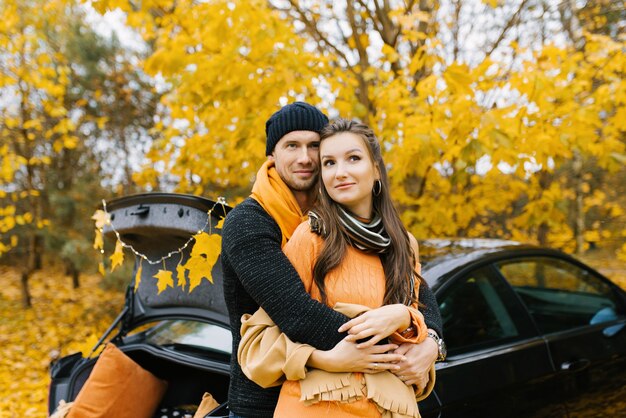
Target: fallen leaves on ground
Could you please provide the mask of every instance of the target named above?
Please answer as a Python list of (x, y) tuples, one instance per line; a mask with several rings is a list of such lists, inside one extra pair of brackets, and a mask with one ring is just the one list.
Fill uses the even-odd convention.
[(81, 276), (81, 288), (72, 290), (71, 278), (56, 270), (45, 269), (34, 273), (30, 280), (30, 288), (32, 296), (32, 309), (23, 309), (21, 305), (20, 278), (18, 270), (0, 265), (0, 382), (0, 417), (47, 417), (47, 394), (50, 381), (49, 364), (52, 359), (79, 351), (88, 354), (123, 306), (123, 293), (106, 291), (99, 289), (100, 275)]

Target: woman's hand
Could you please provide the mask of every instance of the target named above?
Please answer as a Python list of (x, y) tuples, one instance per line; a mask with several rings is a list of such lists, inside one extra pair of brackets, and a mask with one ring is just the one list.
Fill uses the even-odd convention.
[(401, 354), (394, 354), (392, 351), (397, 349), (399, 345), (393, 344), (377, 345), (364, 348), (358, 348), (354, 342), (348, 341), (347, 337), (341, 341), (332, 349), (328, 351), (316, 350), (311, 354), (307, 363), (308, 366), (331, 372), (352, 372), (375, 373), (387, 370), (392, 371), (400, 370), (397, 363), (407, 360), (405, 356)]
[(348, 332), (347, 341), (356, 341), (369, 338), (367, 341), (357, 344), (357, 348), (364, 348), (371, 347), (397, 330), (401, 331), (409, 327), (411, 322), (411, 318), (407, 306), (400, 304), (394, 304), (392, 305), (387, 305), (365, 312), (361, 315), (348, 321), (337, 330), (340, 332)]

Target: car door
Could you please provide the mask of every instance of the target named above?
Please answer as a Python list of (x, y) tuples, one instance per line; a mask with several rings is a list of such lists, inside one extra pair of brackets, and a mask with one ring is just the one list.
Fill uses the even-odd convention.
[(552, 403), (548, 395), (554, 388), (554, 382), (551, 377), (554, 372), (545, 341), (541, 338), (529, 317), (510, 288), (490, 264), (470, 271), (458, 273), (446, 282), (447, 286), (438, 289), (436, 293), (443, 319), (444, 335), (448, 350), (448, 360), (437, 365), (437, 377), (434, 394), (419, 405), (424, 417), (495, 417), (518, 416), (532, 417), (565, 415), (564, 405)]
[(596, 273), (570, 260), (556, 257), (536, 256), (498, 263), (498, 268), (522, 300), (548, 343), (552, 359), (558, 372), (559, 389), (556, 393), (567, 403), (570, 416), (626, 416), (626, 318), (621, 290)]

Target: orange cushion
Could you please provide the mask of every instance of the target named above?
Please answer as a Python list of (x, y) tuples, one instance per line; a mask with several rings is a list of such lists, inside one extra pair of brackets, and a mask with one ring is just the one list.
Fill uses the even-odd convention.
[(110, 342), (102, 352), (85, 384), (79, 393), (67, 417), (72, 418), (101, 418), (105, 417), (126, 418), (152, 418), (167, 388), (167, 382), (159, 379), (141, 367)]

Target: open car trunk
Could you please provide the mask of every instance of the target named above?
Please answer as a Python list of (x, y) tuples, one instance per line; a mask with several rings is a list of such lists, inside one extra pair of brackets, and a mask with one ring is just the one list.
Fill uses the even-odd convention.
[[(74, 401), (92, 372), (98, 358), (91, 355), (109, 340), (137, 364), (157, 377), (168, 382), (168, 388), (154, 417), (168, 416), (160, 410), (200, 404), (204, 393), (209, 392), (222, 407), (209, 416), (229, 416), (226, 404), (229, 379), (230, 339), (227, 311), (223, 297), (221, 264), (219, 258), (201, 281), (191, 290), (189, 277), (178, 277), (178, 267), (190, 259), (194, 241), (191, 237), (201, 231), (211, 236), (222, 235), (218, 225), (230, 209), (227, 205), (196, 196), (165, 193), (146, 193), (113, 200), (107, 203), (105, 208), (110, 216), (111, 223), (104, 227), (105, 236), (112, 240), (120, 239), (135, 254), (135, 268), (127, 290), (124, 308), (90, 354), (77, 353), (63, 358), (52, 365), (49, 405), (50, 413), (58, 406), (60, 400)], [(180, 321), (217, 327), (222, 333), (203, 334), (193, 342), (153, 340), (147, 338), (150, 328), (144, 329), (146, 324), (163, 324), (168, 321)], [(162, 269), (171, 272), (174, 285), (158, 291), (154, 276)], [(139, 286), (135, 286), (135, 277), (141, 267)]]

